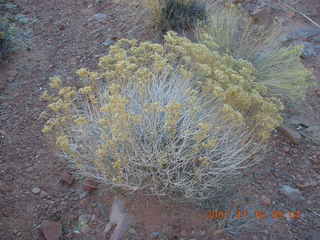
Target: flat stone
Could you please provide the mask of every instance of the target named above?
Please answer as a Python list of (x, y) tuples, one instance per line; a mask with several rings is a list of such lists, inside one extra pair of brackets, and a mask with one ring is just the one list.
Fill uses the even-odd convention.
[(68, 172), (64, 172), (61, 177), (61, 181), (69, 185), (71, 185), (74, 181), (74, 177)]
[(60, 223), (59, 222), (49, 221), (45, 221), (41, 223), (40, 229), (41, 231), (45, 237), (46, 240), (59, 240), (62, 234), (62, 228)]
[(86, 180), (85, 178), (83, 185), (83, 189), (87, 192), (91, 192), (96, 190), (98, 185), (98, 183), (92, 179), (88, 178)]
[(26, 24), (30, 23), (30, 18), (22, 14), (18, 14), (18, 16), (17, 14), (15, 18), (16, 20), (17, 21), (22, 24)]
[(284, 147), (283, 150), (285, 153), (289, 153), (290, 152), (290, 148), (288, 147)]
[(80, 232), (85, 233), (89, 232), (90, 230), (90, 229), (89, 225), (88, 225), (91, 219), (91, 215), (87, 214), (82, 214), (84, 215), (80, 215), (78, 221), (79, 221), (80, 231)]
[(39, 194), (41, 191), (41, 189), (37, 187), (35, 187), (32, 189), (32, 193), (37, 194)]
[(307, 139), (314, 143), (319, 145), (320, 143), (320, 126), (319, 126), (313, 125), (315, 126), (311, 126), (304, 130), (302, 133)]
[(116, 41), (110, 39), (105, 41), (102, 43), (103, 46), (108, 47), (114, 44), (115, 42)]
[(290, 142), (290, 143), (295, 144), (299, 144), (302, 139), (302, 137), (300, 133), (295, 129), (286, 126), (282, 126), (278, 128), (278, 131), (286, 137), (287, 137)]
[(12, 190), (12, 188), (7, 184), (1, 181), (0, 182), (0, 192), (2, 193), (11, 192)]
[(8, 9), (16, 9), (17, 7), (17, 5), (12, 3), (8, 3), (4, 4), (4, 7)]
[(295, 201), (301, 201), (305, 200), (305, 199), (300, 191), (300, 190), (294, 188), (288, 185), (282, 185), (280, 188), (280, 192), (290, 199), (290, 200)]
[(319, 55), (320, 51), (320, 45), (311, 43), (312, 42), (303, 42), (303, 45), (304, 47), (302, 51), (302, 56), (305, 57), (314, 57)]
[(42, 198), (46, 198), (49, 194), (47, 192), (43, 191), (40, 192), (40, 197)]
[(265, 206), (270, 206), (272, 203), (271, 199), (264, 195), (262, 195), (261, 198), (261, 204)]
[(107, 18), (107, 14), (99, 13), (95, 14), (93, 17), (89, 18), (89, 21), (93, 21), (94, 20), (100, 22), (104, 22)]
[(312, 38), (313, 42), (318, 43), (320, 43), (320, 36), (317, 36)]
[(128, 231), (128, 233), (133, 235), (137, 234), (137, 232), (134, 228), (130, 228)]
[(320, 238), (320, 231), (310, 231), (312, 232), (308, 233), (306, 238), (304, 239), (309, 240), (319, 240)]
[(320, 35), (320, 29), (315, 27), (305, 27), (292, 32), (281, 38), (282, 41), (289, 41), (302, 39), (306, 39), (314, 37), (318, 35)]
[(160, 236), (160, 232), (152, 232), (151, 235), (153, 238), (158, 238)]

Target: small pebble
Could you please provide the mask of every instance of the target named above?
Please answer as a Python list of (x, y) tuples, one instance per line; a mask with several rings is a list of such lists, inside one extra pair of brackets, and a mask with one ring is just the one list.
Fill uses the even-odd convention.
[(39, 194), (41, 191), (41, 189), (37, 187), (35, 187), (32, 189), (32, 193), (37, 194)]

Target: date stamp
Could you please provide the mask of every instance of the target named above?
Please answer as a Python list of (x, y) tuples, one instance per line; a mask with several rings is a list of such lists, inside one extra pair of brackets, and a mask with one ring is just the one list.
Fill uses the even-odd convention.
[[(271, 217), (274, 219), (290, 218), (291, 219), (299, 219), (301, 216), (301, 211), (298, 210), (294, 211), (290, 211), (286, 212), (278, 210), (274, 210), (270, 212), (268, 212), (260, 210), (255, 210), (254, 213), (254, 217), (261, 220), (266, 218)], [(249, 216), (249, 212), (245, 209), (241, 210), (242, 209), (237, 209), (234, 214), (231, 210), (212, 210), (208, 212), (208, 219), (213, 220), (219, 220), (231, 218), (239, 219), (244, 218)]]

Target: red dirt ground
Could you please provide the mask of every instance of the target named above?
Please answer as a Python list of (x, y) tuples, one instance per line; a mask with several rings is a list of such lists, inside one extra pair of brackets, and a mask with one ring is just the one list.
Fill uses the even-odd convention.
[[(69, 170), (65, 161), (59, 158), (52, 152), (41, 133), (42, 122), (38, 117), (46, 105), (39, 101), (40, 93), (47, 88), (49, 77), (59, 73), (68, 81), (73, 81), (73, 73), (80, 67), (94, 68), (98, 57), (105, 52), (102, 42), (110, 38), (133, 37), (142, 40), (154, 40), (154, 35), (140, 29), (129, 32), (133, 28), (127, 18), (130, 11), (107, 0), (100, 3), (90, 0), (59, 0), (51, 1), (29, 0), (16, 0), (15, 3), (20, 7), (23, 14), (39, 20), (32, 25), (33, 35), (31, 51), (20, 51), (11, 57), (9, 63), (0, 65), (0, 102), (0, 240), (43, 240), (44, 236), (39, 231), (40, 224), (45, 220), (59, 221), (63, 227), (63, 239), (99, 239), (98, 235), (108, 220), (111, 204), (116, 194), (100, 186), (97, 191), (86, 195), (81, 185), (83, 179), (77, 178), (74, 184), (70, 186), (61, 183), (62, 173)], [(267, 220), (258, 220), (250, 215), (246, 220), (236, 220), (226, 226), (220, 220), (211, 220), (207, 218), (208, 211), (188, 204), (174, 203), (168, 200), (145, 196), (141, 194), (124, 196), (126, 207), (135, 220), (127, 239), (151, 239), (159, 233), (159, 239), (186, 239), (235, 240), (272, 239), (279, 240), (298, 239), (315, 240), (320, 238), (320, 147), (306, 142), (293, 146), (282, 134), (276, 133), (270, 143), (270, 150), (264, 162), (247, 173), (248, 183), (226, 198), (232, 198), (234, 208), (253, 210), (262, 210), (269, 215), (275, 210), (288, 211), (301, 210), (302, 216), (296, 220), (283, 218), (276, 220), (269, 217)], [(297, 104), (293, 110), (307, 115), (311, 122), (320, 124), (320, 96), (315, 89), (310, 89), (307, 100), (301, 105)], [(279, 193), (279, 187), (284, 184), (299, 188), (305, 198), (304, 202), (294, 203)], [(320, 58), (313, 58), (306, 61), (307, 66), (315, 68), (316, 81), (320, 82)], [(84, 230), (79, 225), (79, 216), (90, 215), (89, 229)], [(104, 22), (88, 21), (95, 13), (106, 13), (107, 17)], [(292, 24), (310, 24), (298, 16), (291, 17)], [(306, 8), (316, 8), (318, 2), (306, 1)], [(31, 191), (35, 188), (40, 188), (41, 192), (36, 194)], [(79, 228), (84, 231), (78, 233)]]

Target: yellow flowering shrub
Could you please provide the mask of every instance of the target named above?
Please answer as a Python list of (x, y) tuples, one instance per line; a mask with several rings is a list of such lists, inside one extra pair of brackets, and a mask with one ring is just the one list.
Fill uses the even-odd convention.
[[(201, 200), (209, 198), (217, 191), (225, 186), (225, 182), (240, 174), (240, 169), (255, 162), (255, 156), (262, 144), (255, 144), (255, 138), (249, 132), (243, 121), (238, 121), (238, 117), (225, 112), (225, 107), (213, 94), (203, 97), (200, 89), (195, 89), (192, 79), (183, 77), (179, 72), (163, 67), (162, 71), (156, 71), (146, 74), (142, 81), (136, 81), (134, 74), (126, 81), (118, 74), (119, 79), (109, 80), (108, 84), (101, 82), (98, 88), (89, 85), (76, 89), (72, 87), (63, 87), (55, 88), (56, 78), (52, 78), (50, 85), (54, 86), (51, 91), (51, 95), (46, 91), (41, 98), (48, 102), (48, 109), (51, 114), (42, 131), (47, 135), (54, 138), (57, 147), (73, 164), (83, 175), (90, 176), (111, 185), (125, 188), (130, 190), (145, 189), (156, 195), (164, 195), (179, 196), (192, 200)], [(149, 49), (157, 49), (158, 46), (147, 45)], [(118, 44), (128, 43), (126, 39)], [(157, 63), (150, 62), (150, 68)], [(86, 74), (84, 84), (89, 80)], [(98, 77), (102, 78), (103, 70)], [(91, 97), (97, 101), (92, 102)]]
[(48, 102), (48, 112), (50, 116), (43, 128), (43, 133), (54, 138), (56, 145), (82, 174), (93, 177), (112, 186), (124, 187), (132, 190), (145, 189), (159, 195), (179, 193), (186, 198), (195, 200), (211, 197), (215, 192), (224, 187), (226, 180), (237, 176), (241, 169), (256, 161), (255, 154), (264, 144), (260, 141), (268, 139), (271, 131), (281, 123), (280, 111), (283, 105), (276, 99), (268, 96), (268, 87), (256, 82), (255, 69), (252, 64), (244, 60), (239, 60), (227, 55), (221, 55), (209, 48), (207, 44), (195, 43), (170, 31), (165, 37), (164, 45), (147, 42), (139, 43), (135, 40), (122, 39), (112, 46), (108, 54), (99, 59), (98, 70), (94, 72), (83, 68), (76, 72), (82, 84), (79, 88), (64, 85), (62, 80), (58, 77), (51, 78), (50, 83), (51, 90), (43, 93), (41, 99)]

